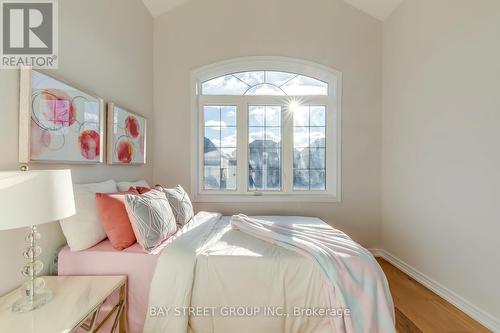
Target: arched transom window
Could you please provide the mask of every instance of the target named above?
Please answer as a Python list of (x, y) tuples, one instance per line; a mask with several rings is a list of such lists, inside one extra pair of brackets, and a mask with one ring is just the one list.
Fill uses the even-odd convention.
[(226, 62), (205, 67), (193, 73), (193, 130), (196, 138), (193, 148), (193, 193), (196, 201), (326, 200), (339, 201), (340, 170), (339, 127), (340, 105), (340, 72), (313, 63), (285, 58), (263, 58), (259, 57)]
[(203, 82), (202, 87), (202, 95), (252, 95), (261, 96), (265, 95), (274, 96), (302, 96), (328, 95), (328, 83), (306, 76), (298, 74), (276, 71), (247, 71), (225, 75)]

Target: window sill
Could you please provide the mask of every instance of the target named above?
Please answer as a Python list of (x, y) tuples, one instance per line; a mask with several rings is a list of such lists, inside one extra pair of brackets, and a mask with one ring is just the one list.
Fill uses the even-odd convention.
[(193, 196), (192, 201), (196, 203), (252, 203), (275, 202), (305, 202), (328, 203), (338, 203), (342, 200), (337, 196), (330, 194), (320, 193), (322, 194), (280, 194), (265, 192), (258, 195), (250, 194), (197, 194)]

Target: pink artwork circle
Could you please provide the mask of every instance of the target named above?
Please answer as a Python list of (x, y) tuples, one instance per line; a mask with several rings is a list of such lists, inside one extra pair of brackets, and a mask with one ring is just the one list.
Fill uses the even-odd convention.
[(32, 155), (35, 156), (39, 155), (49, 147), (51, 143), (51, 134), (48, 130), (40, 128), (32, 119), (31, 124), (31, 135), (32, 139), (30, 141), (30, 150)]
[(132, 160), (133, 149), (132, 145), (129, 140), (125, 139), (121, 139), (117, 144), (116, 148), (118, 160), (123, 163), (130, 163)]
[(128, 136), (135, 139), (140, 135), (140, 126), (138, 121), (136, 117), (130, 115), (126, 117), (125, 122), (125, 129), (127, 136)]
[(80, 133), (78, 140), (80, 147), (80, 151), (82, 156), (88, 160), (92, 160), (96, 158), (96, 157), (100, 155), (100, 136), (96, 131), (92, 130), (85, 130)]

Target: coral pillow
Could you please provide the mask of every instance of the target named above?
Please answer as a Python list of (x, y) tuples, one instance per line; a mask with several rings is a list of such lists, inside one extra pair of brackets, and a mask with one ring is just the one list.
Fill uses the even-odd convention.
[(116, 193), (96, 193), (96, 202), (98, 214), (102, 225), (109, 240), (113, 247), (118, 250), (122, 250), (130, 246), (136, 242), (136, 238), (129, 219), (125, 204), (125, 194), (140, 194), (134, 190), (129, 190), (128, 192)]
[(149, 188), (150, 187), (148, 183), (144, 180), (138, 180), (140, 181), (130, 182), (125, 181), (123, 182), (118, 182), (117, 185), (118, 191), (126, 191), (131, 187), (135, 187), (139, 186), (141, 187), (145, 187)]
[(152, 189), (148, 187), (139, 186), (135, 186), (137, 187), (130, 187), (128, 191), (136, 191), (140, 194), (143, 194), (148, 192)]

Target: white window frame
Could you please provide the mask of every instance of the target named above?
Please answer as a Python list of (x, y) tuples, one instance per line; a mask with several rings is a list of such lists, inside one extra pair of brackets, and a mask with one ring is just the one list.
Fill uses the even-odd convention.
[[(334, 69), (311, 62), (285, 57), (245, 57), (217, 63), (202, 67), (191, 72), (191, 185), (192, 201), (197, 202), (282, 202), (286, 201), (299, 202), (341, 202), (341, 115), (342, 73)], [(326, 190), (293, 190), (293, 119), (282, 114), (282, 156), (281, 177), (282, 191), (254, 191), (248, 190), (248, 105), (267, 105), (278, 104), (283, 105), (292, 100), (300, 100), (305, 105), (326, 105)], [(203, 105), (237, 105), (237, 190), (204, 190), (203, 185), (203, 160), (204, 138)], [(201, 95), (201, 83), (213, 78), (232, 73), (250, 71), (262, 71), (264, 70), (289, 72), (311, 77), (328, 83), (328, 96), (230, 96)]]

